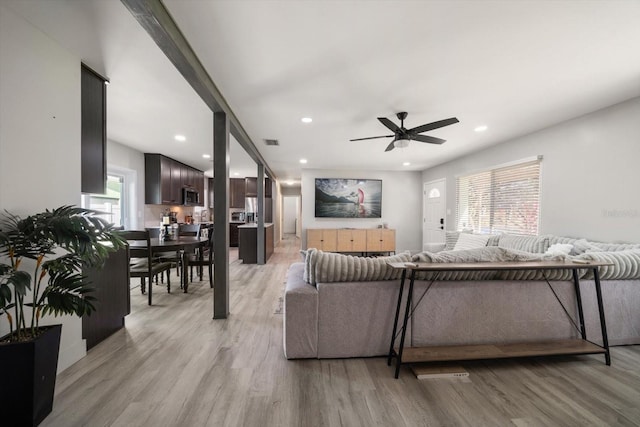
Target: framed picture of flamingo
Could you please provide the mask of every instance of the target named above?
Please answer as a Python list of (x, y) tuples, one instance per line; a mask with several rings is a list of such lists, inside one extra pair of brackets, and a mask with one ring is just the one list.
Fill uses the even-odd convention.
[(382, 180), (368, 179), (317, 178), (315, 178), (315, 217), (322, 218), (381, 218)]

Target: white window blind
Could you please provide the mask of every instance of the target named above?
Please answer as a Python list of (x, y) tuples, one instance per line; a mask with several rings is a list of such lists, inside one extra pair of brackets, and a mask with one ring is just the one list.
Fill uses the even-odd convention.
[(477, 233), (505, 233), (527, 235), (537, 235), (539, 223), (540, 179), (540, 159), (534, 160), (458, 177), (456, 189), (457, 211), (457, 230), (470, 229)]

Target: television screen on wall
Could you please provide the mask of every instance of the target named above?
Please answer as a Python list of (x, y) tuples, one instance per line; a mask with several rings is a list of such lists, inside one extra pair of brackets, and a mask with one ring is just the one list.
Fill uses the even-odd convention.
[(381, 218), (382, 180), (365, 179), (315, 178), (315, 217), (320, 218)]

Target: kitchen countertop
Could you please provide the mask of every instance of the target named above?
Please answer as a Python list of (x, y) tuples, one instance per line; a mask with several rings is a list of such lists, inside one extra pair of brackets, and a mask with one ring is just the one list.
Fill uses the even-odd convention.
[[(248, 223), (240, 226), (237, 228), (257, 228), (257, 223)], [(265, 223), (264, 226), (266, 228), (274, 225), (272, 224), (274, 223)]]

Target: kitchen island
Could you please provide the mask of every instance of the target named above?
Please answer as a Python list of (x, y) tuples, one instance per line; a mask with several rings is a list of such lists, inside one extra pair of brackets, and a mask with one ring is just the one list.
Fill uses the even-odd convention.
[[(241, 259), (244, 264), (257, 264), (257, 223), (249, 223), (238, 226), (239, 238), (239, 259)], [(264, 227), (265, 239), (264, 237), (265, 251), (265, 264), (273, 253), (274, 249), (274, 228), (272, 223), (265, 223)]]

